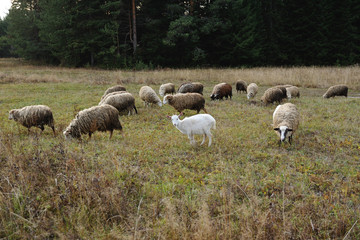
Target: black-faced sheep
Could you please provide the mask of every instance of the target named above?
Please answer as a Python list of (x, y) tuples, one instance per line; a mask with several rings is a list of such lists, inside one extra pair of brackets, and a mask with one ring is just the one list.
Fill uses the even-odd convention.
[[(129, 116), (134, 108), (134, 110), (137, 115), (137, 110), (135, 104), (135, 98), (131, 95), (133, 94), (129, 93), (125, 92), (126, 93), (115, 94), (109, 93), (104, 99), (100, 101), (99, 105), (106, 104), (108, 104), (116, 108), (119, 112), (119, 113), (127, 109), (128, 113)], [(113, 93), (118, 93), (116, 92), (115, 92)]]
[(216, 85), (215, 85), (212, 92), (211, 97), (210, 95), (211, 100), (219, 99), (223, 100), (223, 98), (224, 96), (227, 100), (229, 96), (230, 98), (232, 98), (232, 88), (230, 84), (226, 83), (221, 83)]
[(117, 86), (113, 86), (107, 89), (103, 95), (101, 99), (102, 99), (108, 94), (113, 92), (122, 91), (126, 91), (126, 88), (124, 86), (120, 85), (115, 85)]
[(107, 104), (103, 104), (105, 105), (96, 106), (80, 111), (65, 130), (63, 133), (66, 139), (73, 138), (81, 139), (81, 134), (88, 134), (90, 139), (92, 134), (96, 131), (110, 131), (110, 140), (114, 130), (122, 130), (121, 124), (119, 120), (119, 111), (114, 107)]
[(330, 87), (323, 96), (323, 98), (328, 98), (338, 96), (343, 96), (347, 97), (348, 93), (348, 87), (345, 85), (336, 85), (331, 87)]
[(243, 90), (243, 92), (247, 93), (247, 84), (246, 82), (242, 80), (238, 80), (236, 83), (236, 89), (238, 93), (240, 90), (240, 94)]
[(30, 131), (30, 128), (34, 126), (40, 128), (42, 132), (44, 129), (44, 125), (47, 125), (51, 127), (53, 131), (53, 132), (55, 136), (54, 120), (53, 115), (51, 110), (48, 106), (44, 105), (30, 105), (32, 106), (27, 106), (20, 109), (13, 109), (9, 111), (9, 118), (10, 120), (14, 120), (19, 123), (28, 128), (28, 131)]
[(266, 105), (270, 103), (276, 102), (280, 103), (282, 100), (282, 99), (286, 98), (286, 93), (284, 98), (284, 92), (279, 88), (277, 87), (273, 87), (266, 90), (261, 98), (261, 102), (262, 102)]
[(181, 85), (180, 86), (178, 90), (178, 93), (196, 93), (203, 94), (203, 89), (204, 87), (202, 83), (196, 82), (191, 83), (187, 82), (189, 83), (184, 83)]
[(185, 109), (196, 110), (198, 114), (202, 108), (206, 114), (207, 112), (205, 108), (205, 100), (203, 96), (201, 94), (197, 93), (186, 93), (184, 94), (166, 95), (164, 98), (163, 103), (167, 105), (167, 103), (173, 107), (180, 113)]
[(250, 99), (255, 97), (258, 91), (258, 87), (257, 84), (253, 83), (250, 83), (247, 88), (247, 98)]
[(289, 142), (291, 145), (292, 137), (298, 127), (300, 118), (300, 115), (295, 105), (291, 103), (286, 103), (282, 105), (278, 105), (273, 114), (273, 127), (280, 139), (279, 143), (284, 142), (288, 136)]
[(165, 83), (167, 84), (162, 84), (159, 89), (159, 94), (162, 98), (163, 97), (167, 94), (175, 94), (175, 85), (172, 83)]
[(160, 99), (157, 95), (156, 93), (151, 87), (147, 86), (142, 86), (140, 89), (139, 94), (140, 98), (144, 101), (144, 105), (147, 106), (148, 106), (151, 104), (156, 104), (160, 106), (161, 108), (162, 104), (162, 103)]
[(288, 87), (286, 88), (287, 98), (289, 99), (298, 97), (297, 98), (301, 97), (300, 96), (300, 93), (299, 88), (295, 86), (290, 86), (292, 87)]

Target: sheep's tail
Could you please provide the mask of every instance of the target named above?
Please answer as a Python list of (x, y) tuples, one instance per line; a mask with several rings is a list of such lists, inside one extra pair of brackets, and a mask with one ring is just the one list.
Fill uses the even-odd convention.
[(216, 127), (216, 121), (215, 120), (212, 127), (215, 131)]

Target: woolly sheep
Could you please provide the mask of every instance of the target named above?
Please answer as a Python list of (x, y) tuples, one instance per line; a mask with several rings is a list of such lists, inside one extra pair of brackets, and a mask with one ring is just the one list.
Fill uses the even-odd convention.
[(292, 87), (288, 87), (286, 88), (287, 98), (289, 99), (297, 97), (298, 98), (300, 97), (300, 93), (299, 88), (295, 86), (290, 86)]
[(81, 139), (81, 134), (88, 134), (90, 139), (92, 134), (96, 131), (110, 131), (110, 140), (114, 130), (122, 130), (121, 124), (119, 120), (119, 111), (114, 107), (107, 104), (104, 104), (99, 106), (94, 106), (90, 108), (80, 111), (65, 130), (63, 133), (66, 139), (74, 138)]
[(283, 92), (280, 88), (276, 87), (273, 87), (266, 90), (261, 98), (261, 102), (262, 102), (267, 105), (267, 104), (271, 103), (276, 102), (280, 103), (284, 97), (284, 93)]
[(323, 98), (328, 98), (338, 96), (343, 96), (347, 97), (348, 93), (348, 87), (345, 85), (334, 85), (336, 86), (331, 86), (326, 92), (323, 96)]
[(258, 87), (257, 84), (253, 83), (250, 83), (247, 88), (247, 98), (250, 99), (255, 97), (258, 91)]
[(162, 84), (159, 89), (159, 94), (162, 98), (163, 97), (167, 94), (174, 94), (175, 92), (175, 85), (172, 83), (165, 83), (167, 84)]
[(163, 103), (171, 105), (173, 107), (180, 113), (185, 109), (196, 110), (198, 114), (202, 108), (206, 114), (207, 112), (205, 108), (205, 100), (204, 98), (201, 94), (197, 93), (186, 93), (184, 94), (166, 95), (163, 100)]
[(178, 90), (178, 93), (196, 93), (203, 94), (203, 84), (199, 82), (195, 82), (191, 83), (187, 82), (188, 83), (184, 83), (181, 85), (180, 86)]
[(147, 106), (151, 104), (156, 104), (160, 106), (161, 108), (162, 104), (162, 103), (160, 99), (157, 95), (156, 93), (151, 87), (147, 86), (142, 86), (140, 89), (139, 94), (140, 98), (144, 101), (144, 105)]
[[(137, 110), (135, 104), (135, 99), (131, 93), (124, 92), (126, 93), (114, 94), (110, 93), (101, 101), (100, 101), (99, 105), (106, 104), (108, 104), (116, 108), (119, 112), (119, 113), (127, 109), (128, 113), (129, 116), (134, 108), (136, 114), (137, 114)], [(113, 92), (116, 93), (118, 92)]]
[(210, 147), (212, 142), (212, 139), (211, 128), (216, 129), (216, 122), (214, 118), (210, 115), (208, 114), (199, 114), (184, 118), (183, 120), (180, 120), (180, 117), (182, 114), (178, 115), (168, 116), (167, 117), (172, 120), (173, 125), (183, 134), (187, 134), (191, 144), (195, 145), (196, 143), (194, 139), (194, 135), (203, 135), (203, 140), (200, 145), (204, 144), (206, 137), (206, 135), (209, 139), (208, 147)]
[(276, 133), (280, 138), (280, 139), (279, 143), (284, 142), (288, 136), (289, 142), (291, 144), (293, 134), (294, 134), (297, 128), (298, 128), (300, 115), (295, 105), (291, 103), (285, 103), (285, 104), (277, 106), (273, 114), (273, 126)]
[(120, 85), (115, 85), (117, 86), (113, 86), (107, 89), (103, 95), (101, 99), (102, 99), (108, 94), (113, 92), (122, 91), (126, 91), (126, 88), (124, 86)]
[(246, 82), (242, 80), (238, 80), (236, 83), (236, 89), (238, 93), (240, 90), (240, 94), (243, 90), (246, 94), (247, 92), (247, 84)]
[(120, 94), (127, 93), (129, 92), (125, 91), (116, 91), (114, 92), (108, 93), (107, 95), (103, 96), (102, 97), (100, 101), (100, 102), (105, 100), (107, 97)]
[(53, 115), (51, 110), (48, 106), (44, 105), (33, 105), (29, 106), (26, 106), (20, 109), (13, 109), (9, 111), (9, 120), (13, 120), (28, 128), (28, 133), (30, 130), (30, 128), (34, 126), (40, 128), (42, 132), (44, 129), (44, 125), (47, 125), (52, 128), (54, 134), (55, 136), (54, 120)]
[(223, 99), (224, 96), (227, 100), (229, 96), (231, 100), (232, 97), (232, 88), (230, 84), (226, 83), (222, 83), (215, 85), (212, 92), (211, 97), (210, 95), (211, 100), (218, 99), (224, 100)]

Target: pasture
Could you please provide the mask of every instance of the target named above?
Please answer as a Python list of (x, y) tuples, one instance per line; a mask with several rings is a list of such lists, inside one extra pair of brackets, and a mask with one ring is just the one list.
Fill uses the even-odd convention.
[[(0, 239), (11, 239), (260, 239), (360, 239), (360, 97), (360, 70), (359, 66), (339, 68), (289, 68), (161, 70), (143, 72), (72, 69), (30, 65), (23, 61), (0, 58)], [(149, 84), (157, 93), (161, 83), (172, 82), (178, 87), (184, 81), (198, 81), (203, 83), (207, 111), (218, 121), (211, 146), (191, 146), (186, 135), (180, 133), (165, 116), (177, 113), (171, 106), (145, 108), (138, 95), (141, 86)], [(109, 133), (95, 132), (90, 141), (86, 135), (82, 136), (83, 141), (66, 141), (61, 133), (79, 111), (98, 104), (105, 89), (116, 84), (122, 84), (134, 95), (139, 115), (120, 115), (123, 132), (115, 131), (110, 141)], [(289, 100), (297, 106), (302, 120), (291, 144), (278, 145), (278, 139), (272, 128), (272, 115), (276, 105), (261, 106), (260, 97), (267, 88), (279, 84), (294, 84), (300, 88), (301, 98)], [(8, 119), (8, 110), (34, 104), (47, 104), (54, 113), (56, 137), (46, 125), (44, 133), (33, 127), (29, 135), (26, 128)], [(233, 100), (209, 101), (213, 86), (220, 82), (227, 82), (233, 86)], [(258, 83), (260, 92), (250, 103), (245, 94), (237, 94), (234, 83), (237, 79)], [(328, 87), (340, 83), (348, 84), (351, 98), (339, 97), (325, 100), (321, 97)], [(185, 116), (192, 116), (197, 111), (185, 110)], [(198, 145), (203, 137), (197, 136)]]

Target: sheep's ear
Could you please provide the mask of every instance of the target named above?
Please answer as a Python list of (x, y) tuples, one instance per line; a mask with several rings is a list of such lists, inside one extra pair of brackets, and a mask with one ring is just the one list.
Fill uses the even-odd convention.
[(279, 131), (279, 128), (274, 128), (275, 131)]
[(167, 115), (166, 117), (169, 119), (171, 119), (171, 116)]
[(183, 116), (183, 112), (179, 112), (181, 113), (178, 115), (178, 117)]

